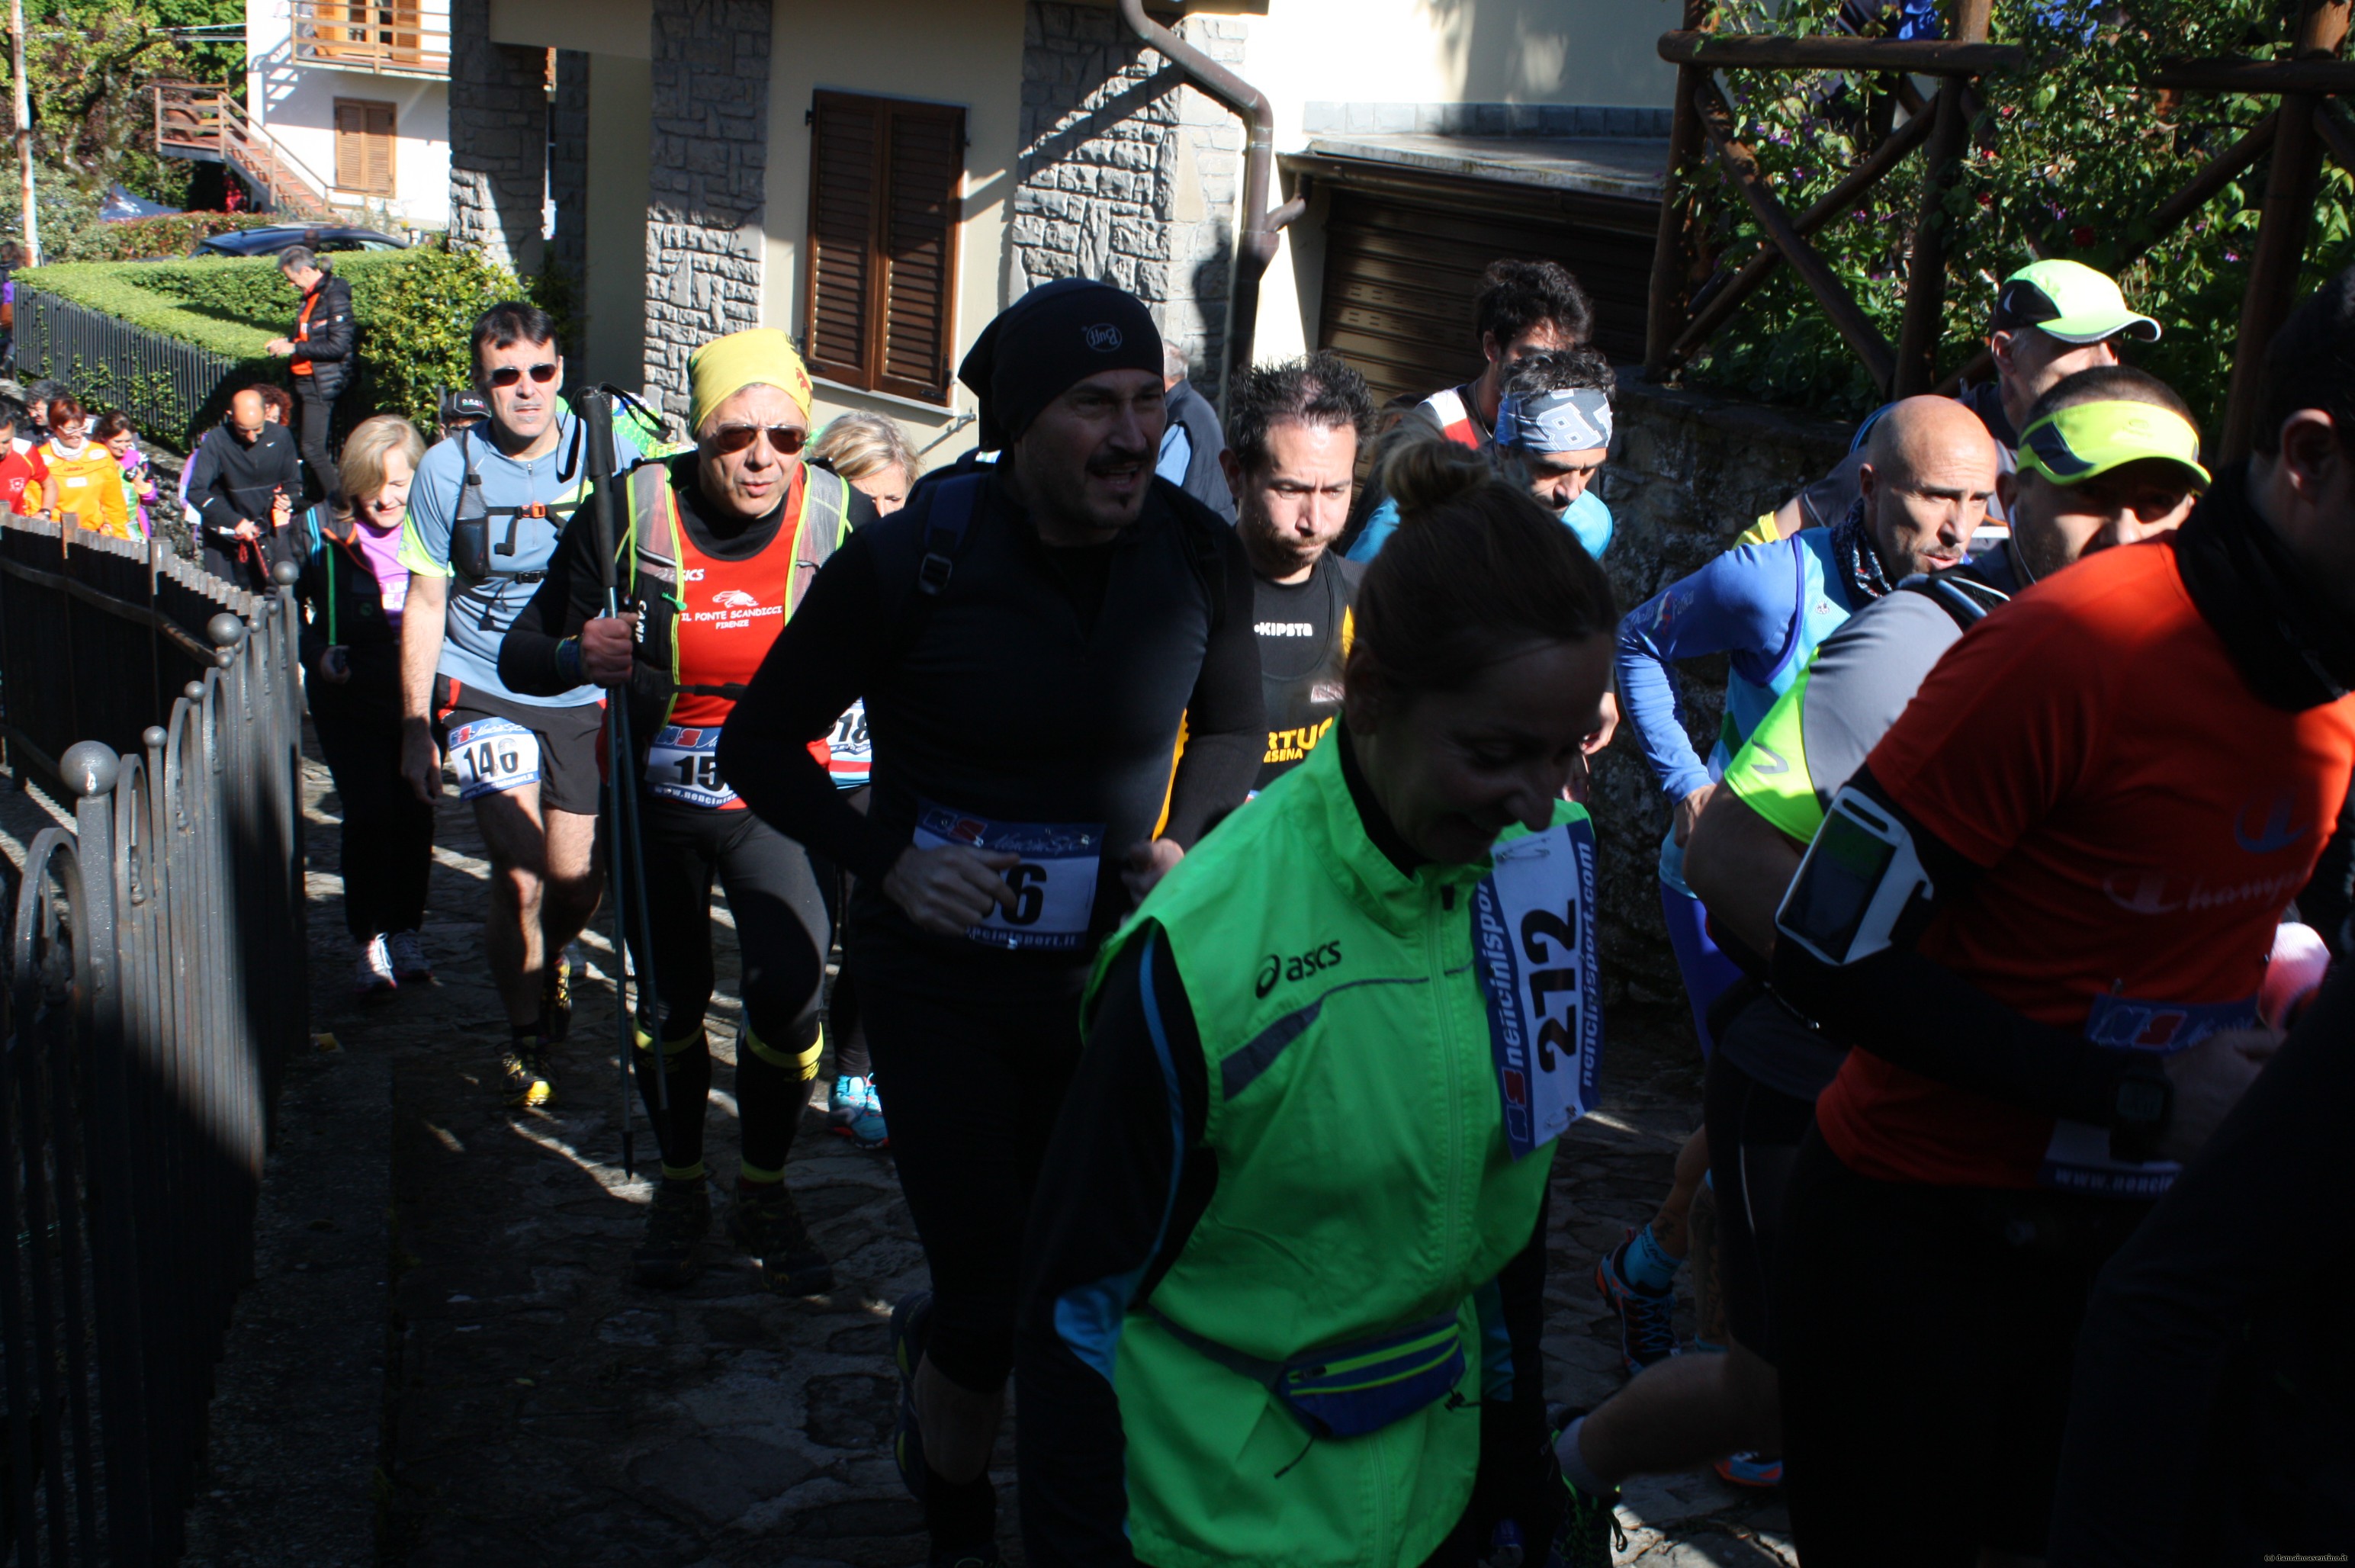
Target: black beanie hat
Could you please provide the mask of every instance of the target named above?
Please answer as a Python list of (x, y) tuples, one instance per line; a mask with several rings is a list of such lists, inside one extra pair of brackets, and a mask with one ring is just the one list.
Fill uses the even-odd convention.
[(1055, 281), (1033, 289), (1006, 309), (984, 329), (959, 368), (958, 379), (976, 395), (979, 404), (979, 443), (984, 451), (1001, 451), (1021, 434), (1041, 410), (1082, 379), (1108, 369), (1134, 368), (1162, 375), (1162, 337), (1143, 301), (1105, 282), (1074, 278)]

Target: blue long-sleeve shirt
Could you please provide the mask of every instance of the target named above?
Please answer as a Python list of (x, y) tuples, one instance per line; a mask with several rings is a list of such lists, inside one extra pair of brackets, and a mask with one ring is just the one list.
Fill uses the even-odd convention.
[(1713, 560), (1629, 613), (1620, 624), (1616, 657), (1617, 686), (1623, 715), (1635, 727), (1644, 752), (1668, 799), (1678, 802), (1715, 778), (1715, 769), (1696, 750), (1686, 729), (1681, 688), (1669, 665), (1720, 652), (1731, 656), (1732, 673), (1764, 687), (1789, 656), (1806, 581), (1789, 540), (1742, 546)]

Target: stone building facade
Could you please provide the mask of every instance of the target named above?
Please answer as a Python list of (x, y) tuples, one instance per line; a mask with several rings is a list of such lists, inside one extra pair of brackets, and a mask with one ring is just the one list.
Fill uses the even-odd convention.
[[(1221, 344), (1245, 133), (1237, 116), (1194, 89), (1159, 55), (1138, 43), (1110, 9), (1049, 0), (1028, 0), (1025, 15), (1021, 150), (1012, 210), (1007, 297), (1057, 277), (1083, 276), (1108, 280), (1148, 302), (1166, 336), (1182, 345), (1196, 373), (1215, 375)], [(1237, 72), (1243, 71), (1243, 27), (1233, 19), (1197, 16), (1181, 23), (1181, 36)]]
[(495, 43), (490, 39), (488, 0), (457, 0), (451, 7), (449, 109), (451, 187), (449, 231), (453, 243), (474, 249), (520, 274), (537, 273), (546, 259), (543, 231), (549, 128), (547, 51)]
[(683, 415), (687, 406), (686, 360), (692, 347), (719, 336), (761, 325), (772, 40), (774, 9), (768, 0), (655, 0), (653, 7), (653, 152), (646, 240), (645, 386), (670, 411)]

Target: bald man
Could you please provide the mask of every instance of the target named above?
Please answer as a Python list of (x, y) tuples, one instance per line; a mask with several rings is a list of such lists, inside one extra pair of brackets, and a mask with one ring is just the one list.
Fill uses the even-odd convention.
[[(1992, 380), (1965, 386), (1953, 400), (1974, 412), (1998, 444), (2005, 473), (2014, 470), (2014, 454), (2031, 407), (2061, 381), (2083, 370), (2120, 365), (2119, 344), (2129, 338), (2152, 343), (2161, 335), (2158, 321), (2130, 310), (2114, 279), (2075, 261), (2049, 260), (2031, 262), (2008, 277), (1998, 292), (1986, 341), (1996, 374)], [(1858, 471), (1866, 454), (1867, 438), (1886, 410), (1867, 418), (1850, 452), (1833, 470), (1804, 489), (1736, 540), (1737, 544), (1790, 534), (1804, 527), (1828, 526), (1842, 516), (1858, 493)], [(1999, 496), (1988, 510), (1998, 534), (2009, 513)]]
[(304, 494), (301, 459), (293, 433), (269, 421), (261, 390), (250, 386), (233, 394), (228, 417), (204, 438), (189, 465), (186, 497), (199, 515), (198, 531), (207, 570), (250, 592), (271, 592), (270, 568), (277, 560), (293, 560), (285, 538), (293, 503)]
[[(1955, 400), (1924, 396), (1898, 401), (1876, 423), (1858, 471), (1859, 496), (1832, 526), (1738, 547), (1664, 590), (1628, 614), (1620, 625), (1617, 661), (1619, 702), (1674, 810), (1659, 862), (1663, 912), (1704, 1056), (1713, 1048), (1709, 1010), (1741, 972), (1710, 937), (1702, 908), (1682, 877), (1683, 846), (1731, 756), (1812, 657), (1815, 648), (1854, 612), (1891, 592), (1905, 578), (1960, 563), (1985, 514), (2001, 466), (1998, 448), (1977, 414)], [(1678, 1160), (1677, 1180), (1657, 1215), (1597, 1265), (1597, 1289), (1623, 1321), (1623, 1362), (1630, 1376), (1678, 1351), (1671, 1319), (1674, 1275), (1686, 1252), (1686, 1214), (1707, 1167), (1706, 1145), (1697, 1133)], [(1707, 760), (1691, 744), (1672, 664), (1720, 653), (1730, 657), (1724, 723)]]

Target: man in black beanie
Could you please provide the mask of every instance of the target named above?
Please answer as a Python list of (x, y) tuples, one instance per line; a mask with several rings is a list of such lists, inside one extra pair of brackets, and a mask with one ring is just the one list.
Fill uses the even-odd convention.
[[(1230, 527), (1154, 470), (1165, 419), (1161, 336), (1142, 301), (1105, 283), (1070, 279), (1034, 289), (984, 329), (959, 372), (978, 400), (982, 447), (1001, 456), (926, 477), (900, 511), (852, 535), (821, 571), (732, 714), (718, 754), (721, 772), (752, 811), (858, 879), (846, 937), (900, 1174), (933, 1283), (894, 1308), (892, 1344), (903, 1382), (895, 1456), (926, 1514), (933, 1565), (973, 1568), (996, 1564), (995, 1493), (986, 1471), (1012, 1363), (1022, 1233), (1045, 1144), (1081, 1052), (1079, 1005), (1097, 944), (1210, 825), (1245, 798), (1265, 745), (1251, 570)], [(869, 815), (847, 807), (809, 745), (862, 698), (876, 746)]]

